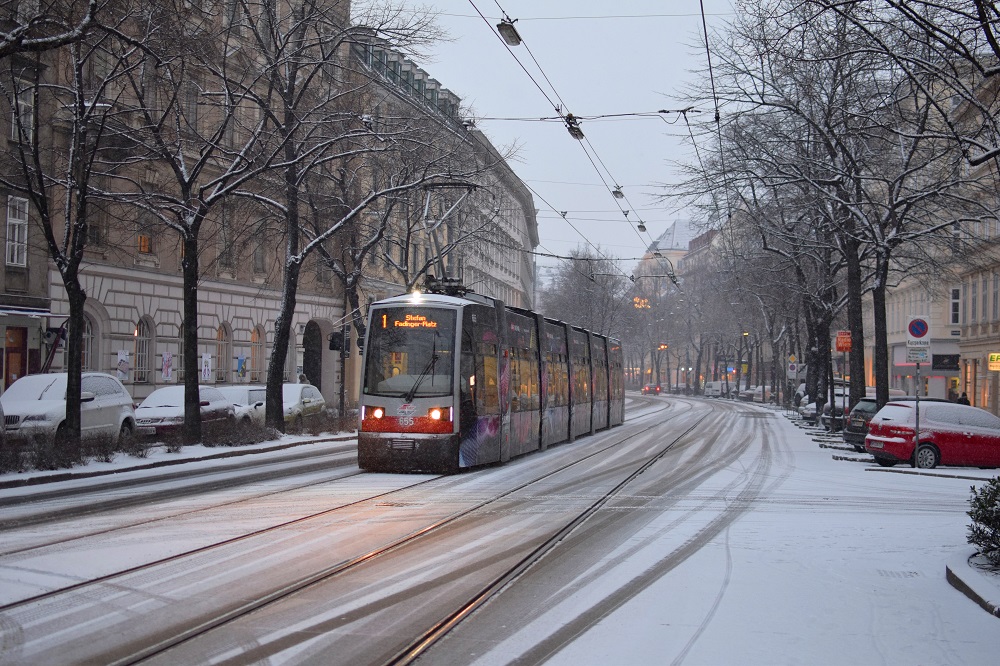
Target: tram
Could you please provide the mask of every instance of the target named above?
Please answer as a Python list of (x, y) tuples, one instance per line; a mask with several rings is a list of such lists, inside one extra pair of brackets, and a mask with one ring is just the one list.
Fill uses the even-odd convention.
[(414, 293), (377, 301), (370, 306), (364, 349), (359, 417), (358, 459), (361, 468), (369, 471), (454, 473), (466, 468), (500, 462), (624, 423), (624, 376), (621, 344), (616, 340), (477, 294)]

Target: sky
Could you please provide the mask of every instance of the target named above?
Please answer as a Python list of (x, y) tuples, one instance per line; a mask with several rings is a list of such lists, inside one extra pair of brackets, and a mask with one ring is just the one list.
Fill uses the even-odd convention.
[[(699, 479), (697, 487), (679, 488), (675, 504), (666, 497), (644, 509), (653, 517), (634, 537), (612, 546), (542, 605), (535, 599), (530, 621), (515, 621), (504, 641), (492, 642), (492, 631), (525, 609), (523, 593), (538, 594), (522, 581), (491, 601), (459, 627), (456, 643), (477, 646), (477, 653), (455, 660), (456, 650), (428, 654), (428, 663), (507, 664), (532, 651), (594, 609), (608, 610), (550, 655), (550, 664), (980, 664), (995, 663), (1000, 647), (999, 622), (946, 582), (944, 569), (949, 566), (989, 601), (1000, 602), (1000, 579), (975, 570), (966, 562), (973, 549), (965, 540), (969, 485), (996, 475), (996, 470), (953, 468), (917, 471), (902, 466), (886, 471), (836, 448), (836, 440), (814, 429), (804, 429), (778, 411), (774, 418), (752, 421), (767, 432), (767, 449), (753, 445), (728, 467)], [(92, 532), (95, 524), (107, 528), (72, 545), (17, 555), (17, 544), (38, 541), (29, 529), (7, 531), (3, 549), (15, 552), (0, 560), (0, 605), (64, 584), (68, 577), (102, 575), (126, 561), (133, 565), (211, 543), (221, 534), (289, 520), (312, 506), (374, 487), (408, 486), (425, 478), (421, 475), (369, 474), (327, 483), (279, 503), (278, 482), (229, 489), (147, 507), (161, 518), (130, 530), (114, 530), (116, 521), (135, 522), (133, 511), (102, 513), (46, 527), (45, 540), (68, 531)], [(449, 502), (478, 501), (521, 467), (538, 465), (576, 445), (564, 445), (460, 478), (440, 510), (440, 495), (412, 503), (424, 512), (455, 510)], [(22, 658), (61, 641), (114, 641), (114, 636), (95, 637), (89, 625), (68, 626), (57, 636), (43, 631), (32, 608), (8, 611), (9, 622), (26, 621)], [(759, 482), (761, 494), (746, 504), (746, 511), (706, 542), (706, 527), (744, 500), (746, 487)], [(106, 482), (105, 478), (0, 490), (1, 500)], [(62, 496), (10, 507), (8, 517), (66, 506), (73, 498)], [(278, 646), (298, 628), (265, 616), (266, 637)], [(656, 406), (630, 400), (628, 420), (663, 419)], [(368, 528), (363, 521), (344, 521), (338, 545), (351, 545)], [(296, 663), (301, 642), (289, 639), (286, 653), (275, 653), (274, 663)], [(420, 551), (413, 576), (435, 576), (425, 552)], [(121, 456), (113, 463), (95, 463), (87, 469), (120, 469), (138, 461)], [(304, 606), (305, 614), (345, 612), (338, 600), (329, 599), (331, 608)], [(178, 466), (115, 475), (119, 478), (177, 472)], [(213, 466), (222, 478), (228, 461), (192, 462), (202, 472)], [(244, 585), (242, 567), (234, 567), (233, 587)], [(207, 451), (185, 446), (183, 456), (197, 457)], [(162, 489), (191, 481), (165, 477)], [(134, 624), (136, 615), (122, 611), (114, 618)], [(337, 631), (324, 637), (335, 655)], [(211, 505), (206, 512), (190, 511), (192, 502)], [(176, 455), (154, 453), (145, 463)], [(394, 528), (406, 532), (413, 527), (401, 520)], [(255, 500), (246, 498), (263, 488), (269, 492)], [(642, 496), (628, 496), (622, 506), (630, 506)], [(608, 604), (637, 585), (618, 605)], [(529, 521), (532, 510), (511, 520)], [(395, 594), (396, 586), (386, 584), (384, 594)]]
[[(683, 211), (670, 210), (656, 200), (663, 184), (676, 180), (669, 159), (693, 159), (682, 141), (688, 130), (678, 113), (656, 114), (657, 110), (676, 110), (687, 106), (677, 94), (696, 69), (705, 67), (706, 53), (698, 44), (703, 29), (699, 0), (625, 0), (615, 3), (598, 0), (427, 0), (426, 4), (439, 12), (439, 23), (452, 38), (436, 46), (428, 60), (415, 59), (421, 67), (470, 107), (479, 127), (497, 147), (517, 146), (517, 156), (510, 166), (535, 194), (542, 252), (563, 255), (588, 241), (600, 246), (606, 255), (623, 259), (619, 266), (629, 272), (648, 245), (678, 219), (688, 219)], [(513, 20), (524, 44), (507, 49), (493, 31), (503, 13)], [(709, 30), (731, 17), (729, 0), (703, 0)], [(537, 120), (556, 117), (555, 106), (580, 118), (586, 141), (576, 141), (561, 122)], [(615, 199), (609, 191), (619, 184), (627, 198)], [(699, 119), (710, 117), (713, 109), (700, 107)], [(539, 266), (555, 264), (552, 258), (538, 257)], [(592, 120), (587, 117), (645, 113)], [(641, 234), (635, 226), (642, 220), (648, 231)]]

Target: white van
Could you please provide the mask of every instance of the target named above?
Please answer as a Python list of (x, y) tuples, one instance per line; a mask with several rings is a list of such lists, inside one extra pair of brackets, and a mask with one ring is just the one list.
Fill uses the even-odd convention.
[(705, 384), (703, 395), (706, 397), (722, 397), (725, 395), (726, 387), (726, 382), (720, 381), (710, 381)]

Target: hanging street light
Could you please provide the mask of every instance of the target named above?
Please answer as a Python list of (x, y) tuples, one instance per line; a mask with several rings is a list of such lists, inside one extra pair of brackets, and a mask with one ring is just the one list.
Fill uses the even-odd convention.
[(519, 46), (522, 42), (520, 36), (513, 24), (516, 19), (512, 20), (508, 18), (504, 18), (496, 27), (500, 35), (509, 46)]

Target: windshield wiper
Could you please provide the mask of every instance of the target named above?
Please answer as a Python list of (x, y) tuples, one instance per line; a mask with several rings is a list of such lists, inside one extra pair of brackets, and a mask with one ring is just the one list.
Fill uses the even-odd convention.
[(432, 342), (432, 354), (430, 359), (425, 367), (417, 377), (412, 387), (404, 396), (406, 403), (411, 403), (420, 385), (427, 375), (433, 368), (439, 357), (436, 352), (436, 339), (439, 334), (435, 330)]

